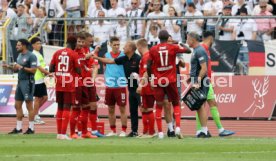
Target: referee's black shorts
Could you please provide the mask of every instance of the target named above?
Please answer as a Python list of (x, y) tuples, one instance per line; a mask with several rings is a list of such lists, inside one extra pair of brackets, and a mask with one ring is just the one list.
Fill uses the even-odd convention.
[(42, 83), (40, 84), (35, 84), (35, 88), (34, 97), (40, 97), (47, 96), (47, 88), (45, 84), (46, 83)]

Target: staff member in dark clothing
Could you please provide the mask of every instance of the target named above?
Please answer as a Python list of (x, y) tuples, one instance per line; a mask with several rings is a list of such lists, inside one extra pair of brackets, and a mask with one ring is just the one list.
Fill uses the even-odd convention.
[(134, 137), (138, 136), (138, 131), (137, 133), (138, 127), (138, 107), (140, 104), (140, 95), (135, 92), (138, 87), (137, 79), (135, 79), (139, 72), (139, 63), (141, 59), (139, 55), (135, 53), (136, 49), (136, 46), (134, 42), (130, 41), (129, 41), (124, 45), (124, 50), (125, 56), (114, 59), (103, 58), (92, 55), (94, 59), (97, 59), (102, 62), (106, 64), (112, 64), (123, 65), (124, 69), (125, 75), (128, 81), (129, 98), (130, 112), (131, 122), (131, 126), (132, 132), (128, 134), (128, 137)]
[(34, 75), (36, 71), (37, 67), (37, 59), (35, 55), (31, 52), (28, 49), (29, 44), (28, 40), (24, 39), (19, 39), (16, 46), (17, 52), (19, 52), (20, 53), (17, 59), (17, 63), (13, 65), (4, 65), (4, 67), (6, 67), (18, 72), (18, 83), (16, 88), (15, 97), (15, 103), (17, 122), (16, 128), (15, 128), (8, 134), (17, 134), (22, 133), (22, 120), (24, 115), (23, 114), (22, 105), (25, 100), (26, 105), (29, 115), (29, 127), (27, 131), (23, 134), (34, 134), (34, 118), (33, 103), (33, 99), (35, 84)]

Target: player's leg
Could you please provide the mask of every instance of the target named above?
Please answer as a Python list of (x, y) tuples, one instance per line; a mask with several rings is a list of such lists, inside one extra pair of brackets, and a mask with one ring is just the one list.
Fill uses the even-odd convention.
[(10, 132), (7, 134), (17, 134), (22, 133), (22, 120), (24, 115), (23, 114), (22, 106), (24, 99), (24, 97), (20, 88), (20, 80), (16, 88), (15, 97), (15, 101), (16, 117), (16, 128), (15, 128)]
[(163, 88), (158, 86), (154, 87), (154, 96), (156, 100), (156, 117), (155, 115), (157, 127), (158, 132), (158, 136), (161, 140), (162, 139), (164, 138), (164, 134), (162, 128), (162, 111), (164, 104), (165, 93)]
[(147, 98), (147, 104), (146, 102), (147, 106), (146, 104), (147, 108), (147, 112), (148, 126), (148, 131), (150, 136), (154, 136), (155, 132), (154, 124), (155, 126), (155, 120), (153, 111), (155, 99), (153, 95), (149, 95)]
[(43, 84), (36, 84), (35, 86), (35, 90), (34, 94), (35, 98), (34, 103), (34, 107), (35, 121), (34, 119), (35, 124), (44, 124), (45, 122), (41, 120), (41, 118), (39, 116), (39, 110), (48, 99), (47, 90), (45, 83), (41, 83)]
[(177, 86), (176, 82), (172, 83), (170, 83), (165, 89), (168, 96), (170, 102), (172, 102), (174, 112), (174, 116), (176, 125), (174, 126), (176, 126), (175, 131), (176, 136), (180, 139), (182, 138), (181, 130), (180, 126), (181, 120), (181, 110), (179, 102), (179, 98)]
[(33, 97), (34, 93), (35, 85), (34, 83), (28, 80), (29, 81), (25, 81), (23, 82), (25, 83), (21, 84), (21, 88), (22, 92), (25, 97), (25, 99), (26, 107), (28, 111), (29, 125), (28, 130), (23, 134), (34, 134), (34, 115), (35, 117), (34, 112), (33, 101)]
[(90, 109), (89, 114), (89, 119), (91, 124), (92, 134), (98, 137), (104, 137), (104, 135), (99, 132), (97, 128), (97, 118), (98, 120), (97, 111), (97, 107), (98, 109), (97, 105), (98, 97), (96, 91), (96, 87), (94, 86), (92, 87), (88, 87), (88, 91), (89, 101), (90, 102), (89, 105)]
[(164, 105), (164, 112), (165, 118), (168, 128), (168, 129), (167, 133), (168, 137), (175, 137), (175, 134), (173, 120), (173, 115), (172, 111), (173, 113), (171, 106), (172, 108), (171, 103), (170, 101), (169, 103), (168, 97), (166, 94), (165, 98), (164, 103), (163, 107)]
[(115, 98), (116, 102), (119, 107), (120, 111), (121, 119), (122, 130), (119, 135), (120, 137), (124, 137), (127, 136), (126, 132), (127, 126), (127, 122), (126, 105), (126, 99), (127, 101), (126, 94), (126, 88), (117, 88), (119, 89), (115, 89), (114, 94), (115, 94)]
[(111, 132), (106, 135), (107, 136), (114, 136), (118, 135), (116, 133), (116, 124), (115, 107), (115, 102), (116, 104), (115, 98), (113, 93), (113, 89), (109, 88), (106, 88), (105, 95), (105, 103), (108, 107), (108, 116)]
[(70, 140), (72, 139), (68, 137), (66, 133), (68, 125), (70, 118), (70, 113), (72, 105), (73, 104), (74, 104), (76, 99), (75, 98), (75, 93), (69, 92), (63, 92), (63, 108), (62, 119), (61, 134), (61, 138), (59, 139), (66, 140)]
[(234, 132), (229, 130), (225, 130), (222, 125), (219, 112), (217, 107), (218, 107), (217, 103), (215, 99), (214, 89), (213, 88), (212, 84), (210, 84), (208, 93), (207, 98), (208, 105), (209, 105), (212, 117), (217, 127), (219, 132), (219, 136), (229, 136), (235, 134)]
[[(80, 87), (76, 87), (76, 91), (75, 96), (76, 96), (76, 100), (72, 106), (72, 110), (71, 111), (69, 123), (70, 125), (70, 137), (73, 139), (77, 139), (79, 138), (75, 131), (76, 131), (76, 126), (80, 120), (79, 120), (81, 109), (81, 91)], [(77, 129), (80, 130), (82, 129)]]
[(143, 130), (142, 135), (144, 135), (148, 134), (149, 129), (148, 116), (147, 118), (146, 107), (146, 100), (147, 96), (146, 95), (142, 95), (142, 100), (140, 109), (142, 116)]
[(57, 139), (60, 139), (61, 137), (62, 120), (63, 108), (63, 92), (56, 91), (56, 101), (58, 105), (56, 115), (57, 132)]

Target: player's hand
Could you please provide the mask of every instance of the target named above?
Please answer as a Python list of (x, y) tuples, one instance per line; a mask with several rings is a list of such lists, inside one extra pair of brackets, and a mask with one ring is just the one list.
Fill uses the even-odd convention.
[(19, 70), (23, 67), (21, 65), (17, 64), (15, 64), (14, 67), (15, 70)]
[(54, 73), (50, 73), (46, 76), (50, 77), (54, 77)]
[(192, 85), (193, 88), (198, 89), (200, 88), (200, 85), (197, 83), (196, 83)]
[(136, 91), (136, 93), (141, 94), (142, 88), (143, 87), (138, 87)]
[(100, 51), (101, 47), (101, 45), (100, 47), (99, 45), (95, 47), (94, 53), (98, 53)]

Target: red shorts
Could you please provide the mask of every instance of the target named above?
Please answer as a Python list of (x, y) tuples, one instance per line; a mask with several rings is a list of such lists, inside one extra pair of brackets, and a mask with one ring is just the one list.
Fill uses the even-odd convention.
[(75, 94), (74, 92), (70, 92), (56, 91), (56, 102), (60, 104), (75, 104)]
[(177, 87), (177, 83), (176, 82), (170, 83), (169, 82), (168, 86), (164, 87), (160, 87), (158, 84), (157, 87), (154, 87), (154, 96), (157, 102), (163, 102), (165, 97), (165, 95), (167, 95), (170, 102), (174, 102), (179, 101), (179, 96)]
[(96, 87), (94, 86), (90, 87), (86, 87), (88, 91), (88, 98), (89, 102), (97, 102), (98, 101), (97, 96)]
[(126, 88), (108, 88), (107, 86), (105, 93), (105, 104), (109, 106), (115, 106), (116, 103), (119, 106), (125, 106), (126, 104)]
[(75, 104), (78, 105), (87, 105), (89, 102), (88, 94), (88, 90), (87, 87), (83, 86), (78, 86), (80, 87), (76, 87), (76, 99)]
[(142, 108), (153, 108), (154, 107), (155, 99), (154, 95), (142, 95), (142, 104), (141, 102)]

